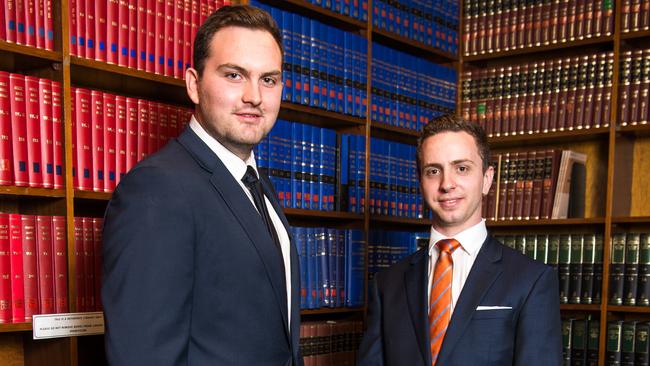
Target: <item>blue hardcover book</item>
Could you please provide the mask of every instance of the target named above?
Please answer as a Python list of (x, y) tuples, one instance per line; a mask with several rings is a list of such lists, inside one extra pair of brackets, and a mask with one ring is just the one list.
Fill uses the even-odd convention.
[(409, 162), (416, 158), (410, 154), (410, 146), (402, 144), (400, 147), (399, 161), (399, 165), (400, 189), (398, 206), (399, 216), (404, 217), (410, 217), (409, 212), (410, 178), (409, 177), (408, 171)]
[(318, 197), (318, 207), (314, 208), (323, 211), (327, 211), (329, 198), (328, 193), (328, 187), (329, 183), (328, 178), (328, 153), (326, 145), (325, 136), (327, 129), (323, 128), (316, 128), (318, 135), (315, 140), (318, 141), (318, 157), (319, 157), (317, 174), (318, 189), (316, 193)]
[(311, 125), (301, 124), (302, 132), (301, 150), (302, 156), (301, 176), (302, 176), (300, 193), (301, 191), (302, 202), (301, 204), (303, 209), (311, 209), (311, 180), (310, 176), (313, 164), (311, 149)]
[(293, 27), (293, 18), (291, 13), (285, 11), (281, 11), (281, 19), (276, 19), (281, 26), (282, 38), (283, 36), (284, 55), (283, 72), (284, 84), (282, 96), (282, 100), (287, 101), (293, 101), (294, 86), (295, 78), (294, 74), (295, 54), (293, 35), (291, 31)]
[(315, 235), (316, 239), (318, 276), (317, 307), (330, 307), (330, 298), (329, 300), (330, 293), (329, 286), (330, 288), (329, 267), (329, 244), (327, 238), (327, 232), (325, 228), (319, 227), (321, 228), (315, 228)]
[(380, 195), (381, 200), (380, 213), (382, 215), (389, 215), (390, 199), (389, 189), (390, 185), (390, 176), (389, 172), (390, 166), (390, 146), (396, 144), (385, 141), (381, 141), (381, 167), (380, 174), (381, 178)]
[(363, 231), (356, 229), (349, 230), (349, 236), (346, 242), (346, 287), (347, 291), (346, 302), (346, 307), (356, 307), (363, 306), (364, 300), (364, 275), (365, 273)]
[(328, 182), (327, 187), (327, 194), (328, 198), (327, 207), (328, 211), (335, 211), (336, 187), (337, 184), (336, 179), (337, 157), (337, 147), (336, 145), (337, 135), (335, 130), (325, 129), (325, 135), (324, 139), (325, 143), (326, 159), (326, 170), (325, 174)]
[(352, 44), (353, 48), (352, 53), (353, 51), (352, 75), (353, 81), (353, 104), (354, 106), (353, 115), (360, 117), (361, 115), (361, 82), (363, 79), (361, 74), (362, 70), (361, 60), (362, 62), (361, 50), (362, 42), (360, 37), (354, 34)]
[(303, 54), (301, 37), (302, 27), (302, 18), (299, 14), (290, 13), (292, 18), (292, 31), (291, 29), (293, 48), (293, 76), (294, 80), (293, 89), (293, 102), (299, 104), (302, 102), (302, 56)]
[(337, 293), (336, 298), (336, 307), (341, 307), (345, 306), (345, 300), (347, 295), (345, 271), (346, 259), (346, 248), (345, 244), (348, 230), (336, 230), (336, 238), (335, 240), (337, 249), (336, 256), (336, 289)]
[(320, 91), (319, 68), (318, 62), (321, 58), (320, 49), (317, 42), (318, 32), (318, 22), (312, 19), (307, 19), (308, 27), (308, 40), (310, 45), (309, 50), (309, 94), (310, 95), (309, 100), (311, 106), (316, 107), (320, 107)]
[(300, 33), (301, 39), (301, 48), (302, 52), (301, 59), (302, 83), (302, 97), (301, 104), (308, 106), (310, 105), (310, 87), (311, 89), (310, 80), (310, 60), (311, 54), (310, 31), (310, 22), (309, 18), (301, 17), (301, 29)]
[(319, 258), (318, 237), (318, 232), (321, 228), (308, 228), (308, 234), (307, 245), (309, 246), (310, 256), (310, 266), (312, 270), (310, 280), (311, 297), (312, 297), (311, 308), (318, 308), (321, 306), (322, 292), (322, 287), (320, 284), (321, 277), (320, 272)]
[(300, 280), (301, 284), (300, 295), (300, 305), (301, 309), (306, 309), (308, 306), (307, 298), (308, 288), (308, 271), (306, 245), (306, 237), (305, 228), (301, 227), (291, 227), (291, 229), (296, 247), (299, 256), (300, 268)]
[(327, 251), (328, 259), (327, 258), (328, 270), (328, 287), (326, 288), (325, 299), (326, 306), (333, 307), (339, 306), (337, 301), (338, 295), (337, 284), (338, 276), (337, 272), (338, 254), (338, 229), (328, 228), (326, 230)]
[(283, 207), (291, 207), (291, 196), (292, 188), (291, 184), (292, 178), (292, 146), (293, 142), (292, 137), (292, 122), (284, 121), (280, 130), (281, 141), (280, 154), (281, 162), (280, 166), (281, 174)]
[(344, 32), (344, 61), (343, 66), (344, 78), (344, 93), (344, 104), (343, 113), (351, 115), (355, 115), (354, 111), (353, 90), (352, 65), (353, 56), (352, 49), (352, 43), (354, 35), (348, 32)]
[(310, 207), (314, 210), (320, 210), (321, 208), (320, 186), (322, 171), (321, 159), (322, 153), (320, 127), (310, 126), (310, 148), (311, 156), (309, 181), (310, 197)]
[(304, 284), (307, 293), (306, 297), (307, 301), (307, 308), (311, 309), (315, 308), (317, 290), (316, 287), (316, 271), (315, 260), (316, 256), (315, 249), (314, 228), (305, 228), (305, 235), (306, 259), (305, 266), (307, 269), (307, 278)]
[(368, 0), (359, 0), (359, 9), (360, 19), (363, 21), (367, 21), (368, 19)]
[(292, 161), (291, 170), (291, 208), (302, 208), (302, 166), (303, 162), (302, 153), (302, 125), (294, 122), (292, 125), (292, 130), (291, 163)]
[(365, 163), (365, 159), (366, 143), (365, 136), (361, 135), (356, 135), (357, 141), (357, 180), (358, 178), (357, 187), (357, 195), (358, 213), (365, 213), (366, 208), (367, 208), (365, 195), (367, 187), (365, 186), (366, 168)]
[(267, 166), (268, 170), (267, 174), (277, 191), (279, 191), (281, 186), (281, 182), (279, 180), (279, 172), (278, 168), (280, 163), (279, 148), (280, 143), (278, 133), (279, 135), (279, 124), (281, 125), (282, 121), (278, 120), (275, 126), (269, 133), (267, 137), (268, 141), (268, 164)]
[(344, 76), (344, 71), (343, 67), (344, 63), (344, 55), (345, 51), (344, 46), (344, 32), (339, 30), (331, 29), (336, 33), (335, 42), (336, 45), (335, 62), (336, 81), (334, 85), (336, 92), (336, 109), (333, 111), (340, 113), (344, 113), (344, 85), (345, 81)]
[(367, 116), (368, 104), (368, 91), (367, 93), (368, 77), (367, 75), (368, 71), (368, 40), (364, 38), (361, 38), (361, 87), (361, 110), (360, 117), (364, 118)]
[(319, 107), (326, 110), (328, 106), (329, 83), (328, 79), (329, 65), (329, 52), (327, 28), (325, 24), (318, 22), (317, 37), (317, 43), (319, 48), (319, 58), (316, 60), (318, 64), (319, 74), (318, 74), (320, 93), (319, 100), (320, 98), (320, 103)]
[(357, 206), (357, 195), (356, 182), (357, 178), (356, 157), (356, 137), (353, 135), (342, 135), (341, 140), (341, 151), (339, 155), (340, 167), (340, 180), (341, 190), (347, 190), (347, 200), (341, 203), (347, 203), (347, 211), (354, 213), (358, 213)]
[(350, 165), (350, 159), (351, 153), (349, 139), (350, 141), (350, 135), (340, 134), (339, 153), (335, 158), (338, 164), (337, 165), (338, 172), (337, 176), (338, 180), (337, 184), (338, 200), (336, 209), (339, 211), (347, 211), (352, 212), (349, 200), (349, 181), (350, 171), (349, 173)]

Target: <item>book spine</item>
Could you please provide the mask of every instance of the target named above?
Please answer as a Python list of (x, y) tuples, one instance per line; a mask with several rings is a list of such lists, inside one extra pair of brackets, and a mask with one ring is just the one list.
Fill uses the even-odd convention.
[(74, 217), (74, 240), (75, 276), (76, 297), (75, 299), (76, 305), (75, 312), (84, 312), (88, 311), (87, 304), (86, 281), (84, 247), (84, 236), (83, 219), (80, 217)]
[(92, 159), (93, 154), (92, 145), (92, 133), (93, 129), (92, 120), (93, 108), (92, 110), (91, 94), (89, 90), (78, 88), (75, 91), (75, 111), (76, 159), (77, 167), (76, 165), (77, 184), (76, 189), (85, 190), (93, 190)]
[(12, 117), (10, 93), (10, 81), (9, 73), (0, 70), (0, 185), (12, 185), (14, 182), (12, 144)]
[(11, 244), (10, 237), (11, 233), (10, 229), (9, 214), (5, 213), (0, 213), (0, 324), (12, 323), (12, 290), (11, 286), (12, 282), (11, 271)]
[(67, 246), (65, 217), (61, 216), (52, 216), (53, 242), (53, 262), (54, 284), (55, 308), (55, 313), (64, 313), (68, 312), (68, 288)]
[(560, 235), (558, 267), (558, 273), (560, 284), (560, 303), (565, 304), (569, 302), (570, 290), (570, 268), (572, 257), (571, 236), (563, 234), (564, 235)]
[(650, 323), (646, 322), (640, 322), (636, 324), (635, 337), (635, 344), (634, 357), (633, 364), (647, 366), (650, 362), (650, 342), (649, 338), (650, 334)]
[(138, 70), (147, 71), (147, 58), (148, 28), (147, 19), (148, 17), (147, 0), (136, 0), (136, 26), (137, 30), (135, 51), (136, 53), (136, 57), (135, 66)]
[(584, 249), (582, 265), (582, 281), (581, 288), (580, 303), (585, 304), (593, 304), (594, 280), (594, 270), (596, 255), (596, 234), (584, 234), (583, 239), (584, 245)]
[(53, 188), (54, 184), (54, 157), (53, 124), (52, 117), (53, 113), (52, 98), (52, 81), (45, 79), (38, 79), (39, 86), (38, 93), (40, 97), (39, 101), (40, 127), (39, 125), (41, 159), (42, 179), (42, 186), (45, 188)]
[(53, 189), (62, 189), (64, 185), (64, 175), (63, 168), (64, 152), (63, 148), (64, 140), (62, 102), (62, 93), (61, 84), (56, 81), (51, 81), (52, 93), (52, 120), (53, 155), (53, 162), (54, 166), (53, 171)]
[(127, 104), (127, 100), (125, 96), (115, 95), (115, 123), (116, 139), (115, 148), (116, 152), (115, 171), (115, 186), (119, 183), (127, 171), (126, 165), (127, 165), (127, 119), (128, 115)]
[(612, 253), (610, 267), (609, 290), (609, 299), (608, 303), (614, 305), (623, 305), (624, 284), (625, 264), (625, 255), (626, 237), (625, 233), (617, 233), (612, 235)]
[(577, 304), (581, 303), (583, 272), (584, 250), (584, 245), (583, 236), (580, 234), (571, 234), (571, 255), (569, 269), (569, 296), (568, 303)]
[(28, 186), (29, 182), (27, 143), (27, 119), (26, 115), (27, 93), (25, 85), (25, 76), (17, 74), (9, 74), (10, 82), (10, 99), (11, 121), (14, 179), (15, 186)]
[(116, 127), (116, 114), (117, 110), (116, 101), (116, 96), (108, 93), (103, 93), (104, 121), (103, 137), (104, 147), (103, 165), (104, 169), (104, 177), (103, 192), (112, 192), (116, 186), (116, 165), (118, 157), (116, 147), (117, 138)]
[(22, 219), (20, 214), (9, 214), (10, 228), (11, 271), (11, 297), (12, 323), (21, 323), (25, 321), (25, 300), (23, 272), (23, 246), (22, 241), (23, 237), (22, 228)]
[(605, 356), (606, 364), (611, 365), (620, 365), (621, 359), (622, 331), (623, 321), (608, 321), (607, 328), (606, 349)]
[(93, 240), (92, 243), (93, 274), (94, 280), (93, 287), (94, 301), (95, 305), (93, 311), (102, 311), (103, 309), (101, 300), (102, 266), (102, 254), (103, 232), (102, 233), (103, 225), (103, 219), (99, 218), (92, 218), (91, 220)]
[(39, 79), (31, 76), (25, 76), (25, 83), (26, 103), (25, 107), (27, 142), (28, 181), (29, 187), (43, 187), (42, 165), (40, 127), (41, 121), (39, 101)]
[(55, 308), (54, 295), (54, 288), (52, 251), (53, 247), (52, 236), (52, 220), (50, 216), (39, 216), (36, 216), (37, 261), (38, 285), (38, 296), (40, 307), (40, 314), (49, 314), (54, 313)]
[(639, 257), (640, 233), (629, 233), (626, 235), (625, 252), (625, 259), (623, 293), (623, 304), (629, 306), (635, 306), (636, 304), (638, 284), (639, 264)]
[(37, 259), (36, 230), (36, 225), (35, 216), (31, 215), (21, 215), (22, 234), (23, 264), (24, 296), (25, 312), (24, 321), (28, 322), (31, 321), (33, 315), (39, 313), (38, 288)]
[(621, 334), (621, 366), (635, 366), (635, 349), (636, 329), (637, 321), (624, 321), (623, 324)]
[(104, 147), (105, 149), (104, 134), (105, 125), (104, 118), (104, 101), (103, 92), (95, 90), (91, 90), (91, 135), (92, 167), (92, 190), (96, 192), (103, 192), (105, 183), (104, 164)]

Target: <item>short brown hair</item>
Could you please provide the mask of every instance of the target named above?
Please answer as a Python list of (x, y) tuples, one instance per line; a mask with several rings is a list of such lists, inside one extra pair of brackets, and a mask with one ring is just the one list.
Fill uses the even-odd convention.
[(417, 160), (418, 174), (420, 172), (422, 161), (422, 147), (424, 140), (439, 133), (446, 132), (466, 132), (474, 138), (479, 154), (482, 160), (483, 173), (487, 170), (490, 165), (490, 150), (485, 131), (479, 124), (467, 122), (459, 116), (453, 115), (444, 115), (433, 119), (423, 127), (417, 142), (416, 158)]
[(215, 33), (221, 29), (230, 26), (267, 31), (272, 35), (281, 51), (282, 57), (284, 56), (284, 52), (281, 33), (275, 21), (269, 13), (261, 9), (246, 5), (240, 5), (232, 6), (228, 5), (220, 8), (209, 16), (200, 27), (197, 32), (194, 44), (194, 49), (193, 62), (199, 76), (201, 76), (205, 65), (205, 60), (209, 57), (210, 49), (210, 44)]

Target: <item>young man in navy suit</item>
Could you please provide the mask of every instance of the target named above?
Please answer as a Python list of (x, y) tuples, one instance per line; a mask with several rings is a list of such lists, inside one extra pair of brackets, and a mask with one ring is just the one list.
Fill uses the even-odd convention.
[(433, 213), (430, 244), (377, 276), (372, 280), (367, 329), (360, 348), (359, 366), (373, 365), (504, 366), (553, 366), (562, 364), (561, 326), (557, 275), (552, 268), (532, 260), (500, 243), (488, 235), (485, 223), (481, 216), (482, 196), (487, 194), (494, 178), (494, 170), (489, 161), (490, 155), (486, 134), (480, 126), (466, 122), (456, 116), (443, 116), (432, 120), (423, 130), (417, 144), (417, 160), (423, 197)]
[(140, 163), (125, 177), (115, 191), (106, 211), (104, 233), (102, 296), (106, 319), (106, 352), (109, 363), (116, 365), (302, 365), (299, 349), (299, 282), (298, 255), (289, 235), (289, 226), (267, 177), (257, 171), (253, 148), (268, 134), (275, 122), (281, 105), (283, 49), (279, 29), (268, 13), (250, 6), (226, 6), (211, 15), (199, 29), (194, 44), (194, 67), (187, 70), (185, 76), (187, 93), (195, 106), (195, 113), (185, 131), (161, 150)]

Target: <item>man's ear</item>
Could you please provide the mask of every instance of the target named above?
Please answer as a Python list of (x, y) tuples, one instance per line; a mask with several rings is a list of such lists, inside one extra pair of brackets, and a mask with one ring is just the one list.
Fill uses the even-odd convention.
[(487, 195), (492, 184), (494, 175), (494, 169), (490, 164), (484, 174), (483, 180), (484, 178), (482, 190), (483, 195)]
[(188, 95), (194, 104), (199, 104), (199, 97), (198, 88), (199, 78), (198, 71), (193, 68), (188, 68), (185, 73), (185, 77), (186, 89)]

